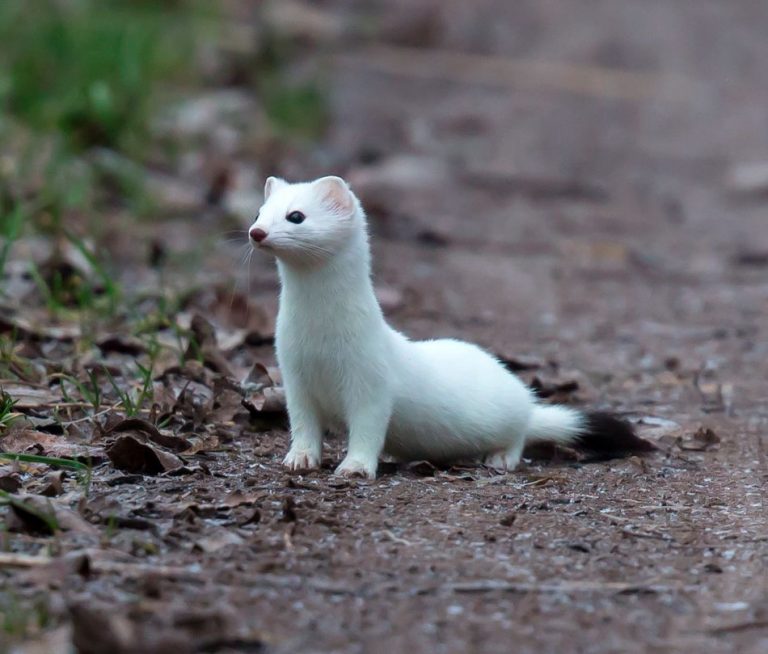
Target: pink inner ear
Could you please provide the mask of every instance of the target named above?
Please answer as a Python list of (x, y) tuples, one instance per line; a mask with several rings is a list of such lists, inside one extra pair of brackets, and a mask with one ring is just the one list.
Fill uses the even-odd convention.
[(351, 194), (349, 190), (341, 180), (333, 178), (320, 180), (318, 189), (324, 203), (330, 209), (340, 214), (349, 214), (353, 212), (354, 208)]

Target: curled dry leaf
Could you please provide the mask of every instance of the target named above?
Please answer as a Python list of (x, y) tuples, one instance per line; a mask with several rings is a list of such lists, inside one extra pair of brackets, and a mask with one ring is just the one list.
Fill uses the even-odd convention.
[(11, 493), (16, 492), (22, 485), (20, 474), (13, 465), (4, 465), (0, 467), (0, 490)]
[(109, 433), (139, 432), (148, 440), (156, 444), (175, 452), (181, 452), (187, 450), (191, 445), (190, 441), (185, 438), (176, 435), (166, 430), (161, 430), (151, 423), (145, 420), (138, 418), (128, 418), (119, 422), (110, 429)]
[(8, 530), (34, 534), (50, 535), (60, 530), (77, 532), (89, 535), (98, 535), (98, 530), (73, 510), (54, 500), (32, 495), (8, 496), (10, 509), (7, 522)]
[(136, 639), (134, 624), (123, 613), (95, 605), (90, 597), (87, 602), (74, 604), (69, 607), (73, 631), (72, 641), (77, 651), (86, 654), (95, 654), (108, 651), (117, 654), (124, 654), (134, 651)]
[(207, 420), (207, 424), (221, 425), (234, 423), (239, 414), (247, 415), (246, 409), (244, 408), (242, 403), (244, 395), (243, 387), (232, 379), (223, 376), (219, 376), (214, 380), (213, 391), (213, 409)]
[(215, 327), (205, 318), (199, 314), (194, 314), (191, 320), (190, 328), (192, 335), (184, 358), (193, 359), (201, 359), (207, 368), (232, 377), (233, 373), (227, 360), (218, 346)]
[(575, 380), (568, 380), (561, 382), (551, 382), (543, 381), (537, 376), (532, 379), (530, 386), (539, 398), (546, 399), (551, 399), (554, 401), (563, 401), (569, 399), (580, 387), (579, 382)]
[(271, 376), (269, 371), (266, 366), (259, 362), (256, 362), (253, 366), (244, 380), (242, 385), (248, 392), (257, 392), (263, 389), (263, 388), (275, 386), (275, 382)]
[(286, 401), (284, 389), (276, 385), (271, 373), (263, 364), (257, 362), (252, 368), (243, 383), (243, 388), (245, 392), (245, 398), (242, 403), (252, 414), (286, 414)]
[(146, 352), (146, 345), (142, 340), (134, 336), (119, 334), (113, 334), (104, 337), (97, 341), (97, 345), (102, 354), (115, 353), (130, 355), (135, 357)]
[(43, 340), (72, 341), (82, 337), (81, 324), (51, 325), (47, 313), (41, 313), (39, 321), (25, 318), (21, 316), (16, 316), (14, 307), (0, 306), (0, 333), (14, 333), (19, 338), (27, 338), (33, 340)]
[(174, 454), (165, 451), (147, 441), (142, 437), (141, 432), (126, 432), (118, 436), (106, 449), (107, 455), (116, 468), (129, 472), (147, 474), (152, 475), (180, 470), (184, 465), (181, 459)]
[(59, 392), (43, 387), (17, 383), (10, 383), (4, 382), (2, 386), (3, 391), (8, 395), (13, 398), (16, 403), (15, 408), (20, 410), (44, 407), (50, 407), (61, 402), (63, 398)]
[(537, 370), (545, 366), (544, 362), (538, 359), (532, 357), (518, 356), (513, 356), (501, 354), (497, 354), (498, 360), (511, 372), (515, 373), (519, 372)]
[(103, 448), (96, 446), (69, 442), (63, 437), (23, 427), (16, 429), (12, 429), (0, 440), (0, 449), (5, 452), (20, 454), (24, 453), (47, 456), (58, 458), (66, 458), (89, 462), (93, 464), (103, 461), (105, 457)]
[(405, 467), (408, 471), (413, 473), (418, 476), (423, 477), (434, 477), (438, 469), (431, 462), (424, 460), (420, 460), (407, 463)]
[(707, 427), (701, 427), (689, 436), (682, 436), (677, 439), (677, 444), (680, 449), (690, 451), (710, 451), (719, 449), (721, 441), (720, 437), (711, 429)]
[(239, 545), (243, 543), (243, 538), (233, 531), (225, 530), (218, 530), (215, 534), (199, 539), (195, 542), (195, 548), (207, 553), (214, 552), (230, 545)]
[(536, 461), (561, 462), (567, 462), (578, 461), (580, 457), (577, 451), (554, 443), (544, 442), (535, 442), (526, 445), (523, 454), (524, 458)]
[(185, 439), (188, 443), (188, 447), (180, 453), (189, 456), (201, 452), (216, 449), (219, 445), (219, 439), (216, 433), (205, 432), (200, 434), (193, 433), (188, 435)]
[(63, 482), (66, 477), (65, 471), (56, 471), (47, 475), (44, 481), (44, 487), (40, 492), (41, 495), (48, 497), (54, 497), (63, 494), (64, 491)]
[(286, 410), (285, 390), (281, 387), (264, 388), (260, 393), (251, 398), (250, 403), (259, 413), (284, 413)]

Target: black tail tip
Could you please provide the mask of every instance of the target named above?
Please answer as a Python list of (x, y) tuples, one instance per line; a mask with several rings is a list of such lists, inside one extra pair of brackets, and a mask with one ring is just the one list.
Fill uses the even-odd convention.
[(624, 457), (635, 454), (647, 454), (657, 449), (652, 443), (637, 436), (631, 424), (626, 421), (608, 413), (600, 412), (587, 412), (585, 416), (585, 429), (578, 437), (574, 445), (577, 450), (584, 453), (590, 461), (598, 461)]

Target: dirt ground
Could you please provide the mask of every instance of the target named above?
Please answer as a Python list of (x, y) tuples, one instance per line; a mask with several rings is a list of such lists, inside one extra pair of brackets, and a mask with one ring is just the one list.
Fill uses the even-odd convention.
[[(311, 152), (277, 154), (273, 172), (298, 179), (331, 173), (346, 175), (368, 209), (373, 237), (376, 285), (391, 322), (415, 338), (449, 336), (472, 340), (497, 353), (553, 400), (620, 412), (661, 449), (650, 457), (589, 464), (562, 453), (530, 459), (506, 476), (481, 468), (435, 469), (424, 462), (404, 467), (383, 463), (377, 481), (343, 481), (330, 475), (344, 444), (329, 442), (322, 472), (290, 476), (279, 465), (288, 445), (282, 413), (268, 411), (279, 376), (270, 368), (265, 392), (244, 403), (219, 373), (242, 374), (256, 361), (274, 366), (269, 336), (278, 287), (272, 261), (255, 257), (241, 266), (238, 243), (212, 243), (195, 278), (214, 280), (192, 297), (186, 311), (205, 315), (221, 332), (199, 365), (164, 369), (154, 387), (181, 415), (173, 435), (153, 435), (145, 424), (107, 422), (87, 440), (95, 465), (87, 498), (71, 474), (55, 501), (61, 529), (51, 536), (38, 518), (9, 506), (0, 577), (26, 606), (44, 606), (48, 628), (8, 645), (15, 652), (66, 652), (71, 642), (82, 652), (483, 652), (768, 652), (768, 466), (768, 181), (759, 174), (768, 161), (768, 10), (761, 0), (650, 2), (595, 0), (355, 3), (330, 0), (316, 6), (330, 26), (376, 20), (376, 34), (346, 41), (335, 34), (319, 48), (331, 95), (331, 129)], [(172, 253), (222, 227), (214, 218), (181, 216), (137, 229), (137, 238), (161, 239)], [(253, 317), (236, 321), (226, 297), (227, 275), (236, 275)], [(101, 349), (107, 360), (133, 357), (125, 341)], [(57, 452), (54, 441), (77, 440), (70, 430), (36, 451)], [(221, 343), (236, 327), (247, 328), (250, 338)], [(26, 492), (36, 494), (43, 481), (25, 476)], [(148, 437), (158, 455), (137, 450)]]

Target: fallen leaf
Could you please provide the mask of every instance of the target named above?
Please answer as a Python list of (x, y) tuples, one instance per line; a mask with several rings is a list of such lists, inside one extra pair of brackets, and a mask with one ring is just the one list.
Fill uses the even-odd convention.
[(50, 389), (37, 386), (15, 383), (11, 383), (3, 382), (1, 389), (16, 401), (15, 408), (20, 410), (51, 406), (63, 401), (61, 394)]
[(251, 369), (242, 386), (245, 392), (245, 399), (242, 400), (242, 404), (252, 415), (271, 414), (286, 415), (287, 407), (284, 389), (276, 385), (271, 372), (262, 364), (257, 362)]
[(201, 434), (192, 433), (185, 438), (189, 445), (188, 448), (179, 453), (189, 456), (200, 452), (213, 450), (219, 447), (219, 439), (216, 433), (212, 432), (205, 432)]
[(4, 465), (0, 467), (0, 490), (11, 493), (15, 492), (20, 488), (22, 484), (20, 475), (17, 469), (12, 465)]
[(246, 391), (253, 393), (260, 391), (264, 388), (276, 386), (270, 374), (269, 370), (261, 362), (255, 362), (242, 384)]
[(144, 342), (136, 337), (128, 335), (116, 335), (105, 336), (96, 342), (102, 354), (107, 354), (111, 352), (130, 355), (135, 357), (146, 352), (146, 346)]
[(82, 333), (80, 324), (58, 325), (51, 325), (48, 317), (40, 317), (40, 324), (35, 324), (31, 320), (15, 315), (15, 309), (4, 305), (0, 305), (0, 333), (7, 332), (14, 333), (17, 337), (38, 340), (44, 340), (49, 339), (68, 342), (81, 338)]
[(10, 429), (0, 442), (0, 449), (5, 452), (18, 454), (27, 453), (58, 458), (65, 458), (93, 464), (103, 461), (106, 456), (102, 447), (70, 442), (61, 436), (26, 428)]
[(199, 539), (195, 542), (195, 548), (207, 553), (214, 552), (230, 545), (239, 545), (243, 543), (243, 538), (238, 535), (233, 531), (220, 529), (215, 535), (210, 536)]
[(148, 421), (138, 418), (128, 418), (123, 420), (111, 427), (108, 434), (131, 432), (139, 432), (146, 439), (158, 445), (176, 452), (181, 452), (190, 448), (191, 442), (185, 438), (164, 430), (161, 430)]
[(72, 630), (69, 624), (53, 629), (49, 629), (34, 637), (25, 639), (25, 641), (16, 646), (11, 650), (12, 654), (50, 654), (53, 652), (69, 652), (71, 647)]
[(680, 449), (688, 451), (710, 451), (719, 449), (721, 441), (720, 437), (711, 429), (706, 427), (701, 427), (690, 436), (682, 436), (677, 439), (677, 444)]
[(98, 531), (95, 527), (86, 521), (78, 514), (67, 507), (51, 499), (30, 495), (11, 495), (7, 497), (10, 509), (6, 527), (11, 531), (24, 532), (34, 534), (51, 535), (60, 530), (77, 532), (92, 535), (97, 535)]
[(438, 469), (431, 463), (425, 460), (418, 461), (410, 462), (405, 466), (407, 470), (419, 476), (425, 476), (434, 477)]
[(515, 373), (525, 371), (536, 370), (546, 365), (540, 360), (532, 357), (516, 356), (511, 356), (497, 355), (497, 357), (502, 364), (511, 372)]
[(49, 473), (44, 480), (45, 487), (40, 491), (40, 495), (48, 497), (54, 497), (60, 495), (64, 492), (63, 481), (66, 477), (65, 471), (54, 471), (56, 472)]
[(579, 382), (575, 380), (569, 380), (561, 382), (547, 382), (543, 381), (538, 377), (534, 377), (530, 383), (530, 386), (537, 396), (543, 399), (554, 398), (560, 401), (567, 398), (580, 389)]
[(160, 473), (176, 471), (182, 468), (184, 464), (177, 456), (141, 439), (137, 432), (120, 434), (106, 449), (106, 454), (116, 468), (129, 472), (154, 475)]
[(258, 413), (285, 413), (287, 409), (287, 405), (286, 401), (285, 392), (282, 387), (274, 387), (272, 388), (267, 388), (252, 397), (249, 403)]
[(505, 514), (499, 521), (499, 524), (506, 527), (509, 527), (513, 525), (517, 517), (516, 513), (513, 512)]
[(72, 642), (76, 650), (82, 654), (98, 654), (109, 651), (113, 654), (127, 654), (135, 651), (136, 637), (136, 630), (133, 623), (122, 613), (107, 607), (95, 604), (90, 598), (87, 603), (74, 604), (69, 607), (73, 631)]
[(219, 348), (214, 327), (206, 318), (199, 314), (194, 314), (191, 320), (190, 329), (192, 333), (185, 357), (189, 359), (201, 359), (204, 365), (214, 371), (229, 376), (234, 376), (229, 363)]

